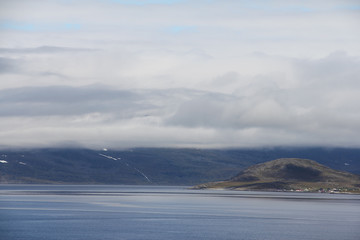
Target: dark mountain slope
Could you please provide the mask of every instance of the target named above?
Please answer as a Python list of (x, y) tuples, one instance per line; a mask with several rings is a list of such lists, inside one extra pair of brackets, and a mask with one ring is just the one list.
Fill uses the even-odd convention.
[(88, 183), (111, 184), (154, 184), (177, 185), (193, 185), (206, 182), (228, 179), (252, 165), (278, 158), (309, 158), (332, 168), (360, 174), (360, 149), (334, 149), (312, 148), (283, 148), (261, 149), (240, 149), (218, 150), (192, 149), (137, 148), (139, 149), (98, 151), (86, 149), (52, 149), (0, 150), (0, 183)]

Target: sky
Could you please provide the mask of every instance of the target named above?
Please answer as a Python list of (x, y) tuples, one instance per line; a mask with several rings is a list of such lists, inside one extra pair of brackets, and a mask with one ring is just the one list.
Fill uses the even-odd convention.
[(360, 1), (346, 0), (145, 0), (0, 0), (0, 147), (75, 147), (98, 148), (169, 147), (212, 148), (234, 148), (288, 146), (360, 147)]

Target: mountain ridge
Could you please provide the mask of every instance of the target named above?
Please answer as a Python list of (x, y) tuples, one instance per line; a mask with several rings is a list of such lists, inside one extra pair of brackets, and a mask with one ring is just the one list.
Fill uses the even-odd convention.
[[(312, 159), (334, 169), (360, 174), (360, 149), (328, 148), (290, 148), (234, 149), (198, 149), (166, 148), (140, 148), (120, 150), (102, 149), (97, 150), (78, 148), (49, 148), (44, 149), (0, 149), (0, 183), (35, 183), (58, 184), (130, 184), (181, 185), (190, 186), (203, 183), (229, 179), (250, 166), (283, 157), (291, 157)], [(148, 177), (150, 183), (144, 176)]]

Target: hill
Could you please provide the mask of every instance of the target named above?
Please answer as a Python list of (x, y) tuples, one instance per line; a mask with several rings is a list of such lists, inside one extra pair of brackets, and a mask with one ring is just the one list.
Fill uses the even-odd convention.
[(316, 192), (314, 191), (331, 192), (360, 192), (360, 176), (346, 172), (335, 170), (308, 159), (286, 158), (279, 159), (252, 166), (240, 172), (239, 174), (227, 181), (217, 182), (200, 185), (196, 188), (226, 188), (240, 190), (264, 190), (305, 191)]
[(193, 149), (159, 148), (140, 148), (120, 150), (99, 150), (83, 149), (56, 148), (52, 149), (0, 149), (0, 183), (39, 183), (92, 184), (146, 184), (169, 185), (191, 185), (228, 179), (250, 166), (279, 158), (308, 158), (335, 169), (360, 174), (360, 149), (335, 148), (331, 149), (326, 148), (273, 148), (251, 149)]

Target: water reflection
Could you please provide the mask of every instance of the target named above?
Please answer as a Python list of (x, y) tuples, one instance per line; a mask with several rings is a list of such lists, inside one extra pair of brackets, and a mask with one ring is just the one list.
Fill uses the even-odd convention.
[(190, 190), (185, 187), (127, 186), (55, 185), (0, 185), (0, 192), (0, 233), (10, 239), (195, 239), (267, 239), (271, 240), (286, 239), (334, 239), (356, 240), (360, 233), (360, 195), (339, 195), (304, 193), (243, 192), (207, 190)]

